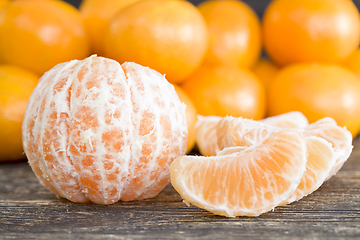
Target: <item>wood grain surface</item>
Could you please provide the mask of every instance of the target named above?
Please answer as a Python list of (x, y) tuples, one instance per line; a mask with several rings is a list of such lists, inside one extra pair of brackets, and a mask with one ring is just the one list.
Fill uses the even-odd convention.
[(358, 137), (354, 141), (355, 148), (351, 156), (337, 175), (326, 182), (315, 192), (299, 201), (283, 207), (277, 207), (274, 211), (266, 213), (258, 217), (246, 217), (228, 218), (214, 215), (195, 206), (187, 207), (174, 189), (169, 185), (155, 198), (147, 200), (128, 202), (119, 202), (107, 206), (91, 204), (76, 204), (56, 196), (40, 185), (27, 163), (7, 164), (0, 164), (0, 239), (148, 239), (265, 239), (360, 239), (360, 141)]

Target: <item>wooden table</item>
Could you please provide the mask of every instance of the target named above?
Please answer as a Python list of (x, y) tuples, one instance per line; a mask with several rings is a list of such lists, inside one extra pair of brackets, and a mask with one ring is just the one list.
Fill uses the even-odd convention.
[(57, 197), (40, 185), (27, 163), (5, 164), (0, 165), (0, 239), (129, 239), (258, 239), (265, 238), (274, 239), (360, 239), (360, 138), (355, 138), (354, 143), (355, 148), (352, 155), (338, 174), (323, 184), (319, 190), (297, 202), (282, 207), (278, 207), (272, 212), (266, 213), (258, 217), (248, 217), (228, 218), (214, 215), (206, 211), (193, 206), (187, 207), (173, 188), (169, 185), (154, 199), (130, 202), (118, 202), (112, 205), (104, 206), (92, 204), (76, 204)]

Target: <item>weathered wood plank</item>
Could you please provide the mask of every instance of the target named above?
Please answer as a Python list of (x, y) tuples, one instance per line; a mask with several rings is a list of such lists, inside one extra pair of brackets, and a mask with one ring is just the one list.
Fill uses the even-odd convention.
[(297, 202), (283, 207), (278, 207), (272, 212), (264, 214), (259, 217), (249, 217), (227, 218), (213, 215), (206, 211), (193, 206), (189, 207), (182, 203), (181, 198), (169, 184), (156, 198), (147, 200), (130, 202), (119, 202), (112, 205), (104, 206), (92, 204), (76, 204), (56, 197), (42, 186), (38, 182), (27, 163), (10, 164), (0, 165), (0, 239), (14, 238), (21, 239), (99, 239), (103, 238), (110, 239), (179, 239), (183, 238), (194, 239), (236, 238), (243, 237), (289, 239), (319, 238), (328, 239), (351, 238), (356, 239), (360, 237), (360, 143), (358, 138), (353, 142), (356, 146), (350, 158), (338, 174), (325, 183), (319, 190)]

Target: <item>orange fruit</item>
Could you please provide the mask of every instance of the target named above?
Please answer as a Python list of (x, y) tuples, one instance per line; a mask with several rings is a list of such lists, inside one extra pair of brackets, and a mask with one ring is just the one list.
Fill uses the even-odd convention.
[(351, 71), (357, 74), (358, 77), (360, 77), (360, 49), (358, 49), (352, 54), (351, 54), (349, 58), (345, 61), (343, 65), (349, 69)]
[(206, 116), (212, 115), (219, 116), (223, 116), (230, 115), (236, 117), (241, 116), (247, 118), (260, 119), (264, 117), (265, 113), (265, 92), (264, 87), (255, 75), (248, 70), (230, 66), (222, 65), (217, 66), (203, 65), (198, 69), (181, 85), (193, 101), (197, 109), (199, 114)]
[(31, 97), (24, 117), (22, 133), (24, 150), (31, 166), (41, 183), (55, 194), (75, 202), (85, 202), (90, 201), (100, 204), (110, 204), (119, 200), (128, 201), (155, 197), (169, 181), (169, 166), (176, 157), (185, 154), (187, 146), (187, 129), (185, 107), (180, 101), (172, 85), (168, 83), (164, 76), (153, 70), (134, 63), (125, 63), (121, 65), (116, 61), (100, 57), (93, 56), (80, 61), (75, 60), (59, 64), (43, 75)]
[(195, 125), (197, 121), (197, 111), (192, 101), (183, 89), (179, 86), (175, 84), (174, 83), (175, 90), (179, 97), (180, 101), (184, 103), (186, 106), (186, 115), (188, 130), (188, 134), (187, 151), (185, 152), (189, 153), (193, 148), (195, 144)]
[(201, 63), (207, 50), (208, 42), (208, 35), (205, 21), (200, 13), (194, 5), (187, 1), (170, 0), (166, 1), (160, 0), (144, 0), (133, 4), (119, 11), (110, 23), (105, 35), (104, 44), (105, 55), (118, 61), (121, 63), (125, 61), (132, 61), (154, 69), (165, 75), (171, 83), (180, 83), (196, 69)]
[(273, 0), (266, 9), (263, 18), (263, 35), (264, 47), (268, 55), (278, 64), (283, 65), (300, 62), (316, 62), (339, 63), (346, 59), (350, 54), (358, 48), (360, 40), (360, 19), (359, 12), (352, 0), (296, 0), (292, 1), (286, 0)]
[(11, 2), (9, 1), (11, 0), (0, 0), (0, 9), (4, 7)]
[(260, 59), (252, 68), (253, 73), (257, 76), (264, 85), (265, 87), (266, 88), (278, 72), (279, 72), (280, 68), (274, 63), (270, 60), (266, 59), (262, 58), (264, 59)]
[(0, 125), (1, 129), (0, 134), (0, 143), (2, 147), (0, 149), (0, 162), (17, 160), (26, 158), (23, 152), (21, 134), (21, 129), (23, 118), (28, 101), (29, 98), (39, 79), (37, 75), (29, 71), (19, 67), (11, 65), (0, 65)]
[(211, 157), (193, 156), (182, 156), (175, 159), (170, 168), (171, 183), (174, 187), (186, 201), (205, 209), (215, 214), (231, 217), (240, 216), (256, 216), (269, 211), (287, 199), (291, 193), (293, 193), (298, 186), (305, 170), (307, 161), (306, 155), (307, 151), (305, 138), (298, 131), (289, 129), (275, 133), (271, 136), (259, 144), (246, 148), (236, 148), (226, 152), (221, 152), (216, 156)]
[(33, 0), (31, 1), (13, 1), (5, 8), (0, 13), (0, 58), (3, 62), (18, 65), (33, 71), (37, 73), (42, 74), (58, 63), (77, 58), (85, 58), (89, 53), (89, 45), (80, 14), (76, 8), (63, 1), (51, 1)]
[(360, 82), (356, 75), (348, 70), (336, 65), (318, 64), (294, 64), (283, 69), (279, 72), (268, 88), (268, 111), (270, 116), (276, 115), (291, 111), (301, 111), (309, 120), (309, 122), (314, 122), (325, 117), (330, 117), (334, 119), (339, 126), (345, 126), (355, 136), (360, 132)]
[(209, 33), (209, 47), (205, 59), (206, 62), (212, 64), (224, 64), (234, 66), (249, 67), (253, 66), (260, 56), (261, 50), (261, 31), (259, 19), (254, 11), (244, 2), (231, 0), (210, 0), (202, 2), (197, 6), (206, 21)]
[(103, 55), (103, 37), (111, 19), (115, 16), (118, 11), (127, 6), (140, 0), (109, 0), (105, 1), (101, 0), (83, 0), (80, 5), (79, 10), (82, 16), (83, 16), (85, 29), (88, 33), (92, 48), (92, 52), (99, 55)]

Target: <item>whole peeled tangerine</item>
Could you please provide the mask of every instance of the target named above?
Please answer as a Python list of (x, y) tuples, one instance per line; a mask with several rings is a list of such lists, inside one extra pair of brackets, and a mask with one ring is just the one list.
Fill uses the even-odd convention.
[(29, 101), (23, 123), (23, 146), (30, 165), (41, 183), (52, 192), (73, 202), (92, 202), (100, 204), (111, 204), (120, 200), (124, 201), (137, 200), (154, 197), (169, 183), (169, 166), (175, 158), (185, 153), (187, 145), (187, 129), (185, 111), (185, 105), (181, 103), (172, 85), (158, 72), (134, 63), (125, 63), (121, 65), (116, 61), (96, 56), (92, 56), (81, 61), (75, 60), (57, 65), (42, 76)]

